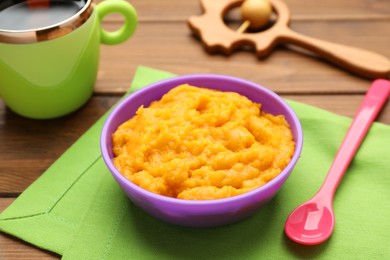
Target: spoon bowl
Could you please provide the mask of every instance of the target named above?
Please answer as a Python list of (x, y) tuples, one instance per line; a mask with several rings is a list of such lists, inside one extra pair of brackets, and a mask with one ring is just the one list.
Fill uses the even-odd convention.
[(296, 242), (309, 245), (313, 245), (324, 242), (326, 240), (330, 237), (334, 228), (335, 223), (335, 219), (333, 210), (332, 206), (327, 204), (323, 205), (319, 199), (320, 198), (314, 198), (296, 208), (290, 215), (288, 219), (285, 227), (285, 231), (292, 240)]

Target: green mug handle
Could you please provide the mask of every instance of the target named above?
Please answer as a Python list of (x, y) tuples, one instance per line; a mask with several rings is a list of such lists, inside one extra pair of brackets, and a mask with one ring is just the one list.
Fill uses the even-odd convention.
[(96, 5), (96, 9), (100, 23), (101, 24), (105, 16), (109, 14), (116, 13), (120, 13), (125, 19), (123, 26), (119, 29), (115, 31), (107, 31), (100, 27), (101, 37), (101, 43), (109, 45), (113, 45), (121, 43), (125, 41), (132, 36), (137, 26), (137, 13), (133, 6), (129, 3), (125, 1), (121, 0), (111, 0), (109, 1), (104, 1)]

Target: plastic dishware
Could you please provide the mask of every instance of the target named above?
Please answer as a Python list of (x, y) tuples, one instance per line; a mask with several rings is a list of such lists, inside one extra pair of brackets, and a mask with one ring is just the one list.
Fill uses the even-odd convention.
[[(125, 1), (117, 0), (105, 1), (95, 4), (93, 0), (69, 0), (65, 1), (51, 0), (8, 0), (0, 2), (0, 97), (11, 110), (22, 116), (35, 119), (47, 119), (59, 117), (75, 111), (87, 102), (93, 93), (98, 71), (101, 43), (111, 45), (122, 43), (132, 36), (136, 28), (137, 22), (137, 13), (131, 4)], [(107, 31), (103, 26), (103, 21), (106, 16), (117, 12), (124, 20), (121, 27), (114, 31)]]
[(381, 79), (373, 82), (364, 99), (337, 154), (325, 180), (322, 186), (315, 196), (295, 209), (288, 217), (285, 226), (285, 234), (292, 240), (299, 243), (307, 245), (314, 245), (319, 244), (327, 240), (331, 235), (334, 229), (335, 221), (333, 206), (333, 200), (335, 192), (346, 170), (374, 120), (389, 96), (390, 92), (390, 81)]
[[(298, 160), (302, 149), (303, 137), (301, 126), (296, 114), (282, 98), (270, 90), (257, 84), (237, 78), (220, 75), (208, 74), (179, 76), (152, 84), (137, 91), (124, 99), (115, 107), (106, 120), (101, 135), (101, 146), (102, 156), (113, 177), (132, 201), (141, 208), (157, 218), (174, 224), (195, 227), (207, 227), (218, 226), (242, 220), (252, 214), (273, 197), (286, 181)], [(158, 100), (171, 89), (182, 84), (186, 84), (224, 91), (232, 91), (245, 96), (253, 101), (262, 103), (262, 111), (273, 114), (284, 115), (291, 128), (295, 144), (295, 150), (291, 161), (281, 173), (264, 185), (249, 192), (229, 198), (209, 200), (186, 200), (168, 197), (153, 193), (138, 186), (127, 179), (116, 169), (113, 163), (112, 140), (112, 135), (119, 125), (131, 118), (141, 105), (147, 106), (153, 101)]]

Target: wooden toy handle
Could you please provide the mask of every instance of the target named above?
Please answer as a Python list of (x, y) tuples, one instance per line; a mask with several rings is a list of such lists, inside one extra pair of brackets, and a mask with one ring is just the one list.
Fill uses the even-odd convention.
[(322, 56), (324, 58), (352, 72), (372, 79), (381, 78), (390, 78), (390, 60), (387, 58), (379, 54), (357, 48), (329, 42), (303, 35), (286, 28), (281, 34), (280, 38), (281, 42), (293, 44), (302, 47)]

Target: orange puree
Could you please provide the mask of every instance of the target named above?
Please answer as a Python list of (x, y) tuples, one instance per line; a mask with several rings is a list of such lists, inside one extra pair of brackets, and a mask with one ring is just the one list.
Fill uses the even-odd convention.
[(161, 100), (152, 102), (148, 108), (141, 107), (137, 110), (136, 115), (119, 127), (113, 135), (113, 141), (114, 163), (117, 168), (126, 178), (143, 188), (158, 194), (176, 198), (194, 200), (203, 200), (223, 198), (233, 196), (247, 192), (263, 185), (278, 175), (289, 162), (293, 154), (295, 144), (288, 124), (282, 115), (274, 116), (261, 111), (261, 104), (254, 103), (247, 98), (236, 93), (218, 91), (186, 85), (182, 85), (173, 89), (163, 96)]

